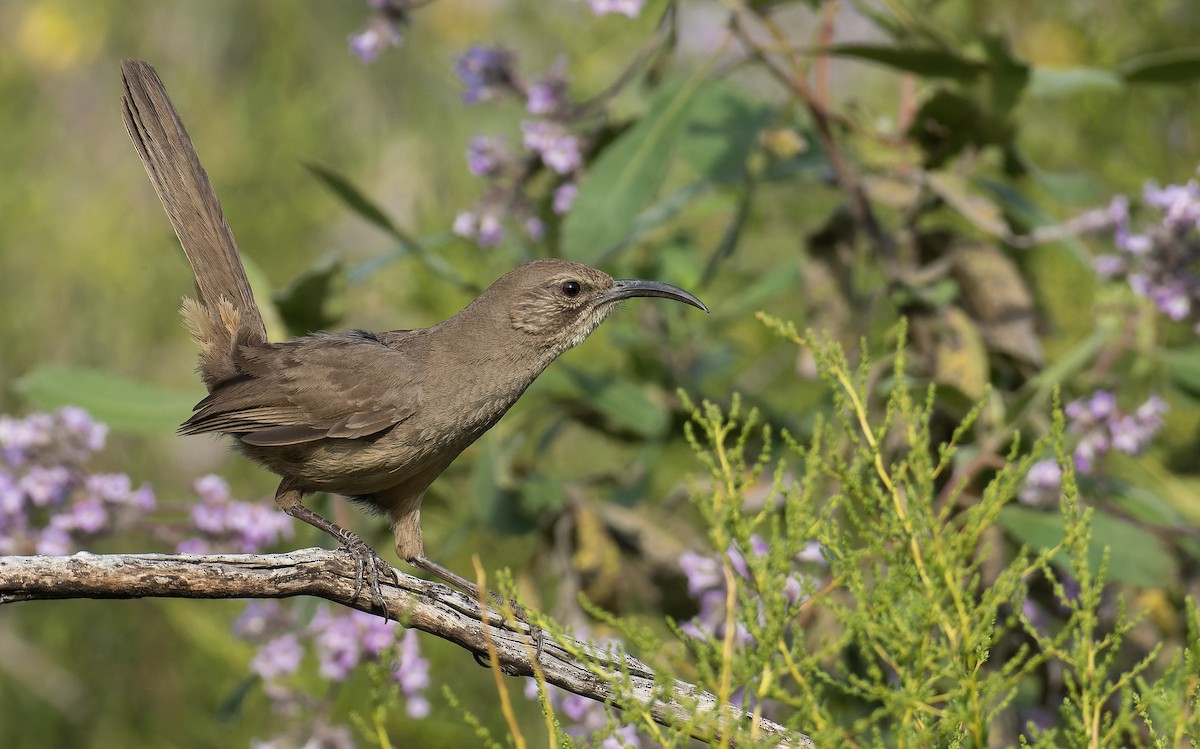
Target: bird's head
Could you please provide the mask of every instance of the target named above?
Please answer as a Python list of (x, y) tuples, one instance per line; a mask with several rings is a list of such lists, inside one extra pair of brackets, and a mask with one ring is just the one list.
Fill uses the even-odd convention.
[(609, 315), (619, 302), (636, 297), (662, 297), (682, 302), (708, 312), (706, 306), (691, 293), (672, 285), (656, 281), (629, 279), (615, 280), (604, 272), (579, 263), (558, 259), (539, 259), (520, 265), (499, 279), (481, 295), (478, 301), (486, 303), (493, 316), (505, 317), (514, 330), (542, 343), (555, 356), (580, 343)]

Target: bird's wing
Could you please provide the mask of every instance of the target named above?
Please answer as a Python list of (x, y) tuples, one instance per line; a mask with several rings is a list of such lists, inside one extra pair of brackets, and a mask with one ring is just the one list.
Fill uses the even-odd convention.
[(413, 416), (421, 400), (417, 363), (409, 354), (386, 346), (373, 334), (356, 331), (337, 335), (307, 337), (287, 342), (243, 347), (236, 356), (240, 375), (218, 385), (195, 409), (195, 413), (179, 430), (184, 433), (224, 432), (238, 435), (245, 443), (256, 445), (290, 445), (326, 438), (355, 439), (375, 435)]

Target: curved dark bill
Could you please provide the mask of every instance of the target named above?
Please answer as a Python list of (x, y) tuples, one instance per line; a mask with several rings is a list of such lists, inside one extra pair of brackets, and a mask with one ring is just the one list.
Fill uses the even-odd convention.
[(636, 297), (659, 297), (671, 299), (688, 304), (708, 313), (708, 308), (696, 297), (690, 293), (673, 285), (657, 281), (633, 279), (621, 279), (615, 281), (613, 286), (602, 295), (602, 301), (613, 302)]

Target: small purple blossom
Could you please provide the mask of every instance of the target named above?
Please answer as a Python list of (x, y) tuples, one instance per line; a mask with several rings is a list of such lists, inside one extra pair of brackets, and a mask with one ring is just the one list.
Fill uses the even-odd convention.
[[(568, 692), (547, 683), (547, 698), (557, 717), (563, 725), (568, 734), (577, 739), (585, 740), (593, 737), (596, 733), (605, 729), (611, 724), (609, 712), (603, 703)], [(605, 749), (638, 749), (643, 746), (641, 736), (634, 725), (617, 726), (599, 745)], [(524, 693), (529, 700), (538, 700), (539, 693), (538, 682), (530, 677), (526, 682)]]
[(587, 0), (588, 4), (595, 15), (600, 16), (608, 14), (619, 14), (631, 18), (636, 18), (640, 13), (644, 4), (644, 0)]
[(568, 213), (578, 192), (578, 186), (572, 182), (566, 182), (559, 186), (554, 191), (552, 201), (552, 210), (557, 214), (562, 215)]
[(578, 138), (568, 133), (562, 125), (553, 121), (539, 120), (522, 123), (523, 143), (525, 148), (538, 154), (546, 166), (557, 174), (568, 174), (581, 167), (582, 159)]
[(468, 211), (460, 211), (456, 216), (452, 228), (453, 233), (461, 237), (469, 239), (474, 238), (477, 232), (478, 217), (475, 213)]
[(467, 152), (468, 169), (474, 176), (495, 176), (502, 172), (508, 164), (510, 158), (506, 143), (501, 137), (477, 136), (470, 141)]
[(253, 553), (274, 545), (284, 538), (290, 538), (294, 530), (291, 519), (272, 505), (237, 501), (230, 495), (228, 484), (216, 475), (207, 475), (196, 480), (192, 485), (201, 500), (192, 507), (190, 515), (192, 526), (206, 536), (202, 545), (195, 544), (196, 539), (186, 539), (176, 547), (181, 552), (201, 548), (210, 549), (214, 547)]
[(465, 86), (463, 101), (469, 104), (498, 98), (513, 88), (515, 77), (513, 71), (514, 58), (512, 54), (506, 50), (473, 45), (457, 62), (455, 68), (456, 73)]
[(298, 669), (303, 655), (303, 649), (297, 637), (291, 633), (271, 640), (261, 646), (251, 662), (251, 668), (258, 676), (267, 681), (275, 680), (293, 673)]
[(20, 418), (0, 414), (0, 549), (5, 553), (67, 554), (76, 549), (81, 541), (125, 526), (154, 506), (153, 492), (145, 485), (132, 492), (132, 480), (125, 474), (94, 474), (86, 466), (93, 454), (106, 444), (107, 427), (94, 421), (82, 408), (67, 407), (53, 413), (39, 412)]
[(496, 246), (500, 243), (504, 235), (504, 229), (502, 224), (498, 215), (489, 212), (484, 214), (479, 217), (477, 240), (480, 245), (486, 247)]
[(560, 56), (546, 75), (529, 86), (526, 92), (526, 110), (532, 114), (547, 116), (552, 116), (562, 112), (568, 107), (567, 82), (565, 74), (566, 59)]
[(635, 725), (625, 725), (619, 727), (613, 731), (612, 735), (605, 739), (600, 745), (601, 749), (640, 749), (643, 745), (639, 734)]
[(409, 628), (400, 639), (392, 673), (393, 678), (406, 698), (406, 709), (411, 718), (427, 718), (431, 708), (429, 701), (424, 696), (424, 692), (431, 684), (429, 661), (421, 656), (417, 631)]
[(314, 634), (314, 643), (317, 652), (320, 672), (323, 677), (335, 681), (345, 680), (353, 669), (363, 660), (376, 658), (380, 652), (394, 641), (396, 622), (355, 610), (345, 614), (334, 615), (323, 609), (313, 620), (309, 628)]
[(1082, 474), (1091, 473), (1095, 467), (1095, 462), (1111, 449), (1131, 455), (1139, 454), (1147, 447), (1163, 424), (1162, 416), (1167, 410), (1166, 403), (1154, 395), (1131, 414), (1121, 414), (1114, 395), (1099, 389), (1088, 398), (1072, 401), (1063, 408), (1069, 422), (1068, 431), (1079, 436), (1073, 455), (1074, 467)]
[(370, 5), (374, 11), (365, 30), (357, 34), (353, 34), (348, 37), (349, 50), (364, 63), (372, 63), (387, 47), (400, 47), (403, 42), (402, 29), (408, 24), (408, 11), (412, 0), (370, 0)]
[(1191, 320), (1200, 333), (1200, 183), (1193, 179), (1185, 184), (1160, 187), (1151, 181), (1144, 186), (1142, 197), (1143, 204), (1157, 213), (1157, 222), (1149, 222), (1135, 231), (1132, 225), (1128, 199), (1122, 196), (1113, 199), (1106, 213), (1114, 228), (1113, 241), (1120, 254), (1103, 256), (1094, 261), (1097, 274), (1106, 279), (1124, 275), (1134, 293), (1149, 299), (1166, 317), (1176, 321)]
[(1060, 494), (1061, 488), (1062, 473), (1061, 468), (1055, 460), (1044, 460), (1033, 463), (1025, 477), (1025, 484), (1019, 495), (1019, 499), (1022, 503), (1035, 506), (1041, 506), (1049, 504), (1057, 500)]
[[(696, 616), (680, 625), (680, 630), (689, 637), (700, 639), (720, 639), (724, 637), (726, 622), (725, 600), (727, 591), (720, 557), (707, 556), (686, 550), (678, 560), (688, 582), (688, 591), (700, 608)], [(736, 544), (731, 544), (724, 554), (736, 576), (752, 583), (751, 560), (759, 560), (770, 552), (766, 540), (756, 535), (749, 539), (749, 555), (744, 554)], [(805, 599), (805, 577), (794, 573), (788, 575), (779, 591), (790, 604), (797, 605)], [(825, 563), (820, 544), (809, 542), (801, 553), (796, 555), (795, 561)], [(738, 645), (751, 645), (755, 640), (744, 622), (735, 620), (733, 639)], [(763, 603), (760, 598), (758, 612), (760, 622), (764, 612)]]
[(545, 235), (545, 224), (541, 219), (535, 216), (531, 216), (524, 221), (524, 226), (527, 236), (534, 241), (540, 241)]

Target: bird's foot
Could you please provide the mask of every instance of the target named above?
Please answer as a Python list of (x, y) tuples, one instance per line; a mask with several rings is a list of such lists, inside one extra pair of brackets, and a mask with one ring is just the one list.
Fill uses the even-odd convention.
[(370, 585), (372, 602), (385, 619), (389, 618), (380, 583), (380, 573), (392, 584), (398, 584), (399, 580), (393, 567), (385, 562), (356, 534), (332, 522), (300, 503), (300, 493), (294, 490), (286, 489), (286, 480), (277, 493), (276, 501), (284, 512), (325, 532), (337, 540), (341, 549), (351, 555), (356, 565), (355, 587), (353, 597), (357, 599), (366, 583)]
[(380, 582), (381, 576), (393, 584), (399, 584), (395, 569), (379, 557), (377, 553), (356, 534), (343, 528), (340, 533), (335, 534), (339, 541), (341, 549), (351, 555), (355, 563), (356, 571), (354, 598), (358, 598), (366, 584), (370, 589), (372, 602), (385, 619), (389, 618), (388, 610), (382, 594)]

